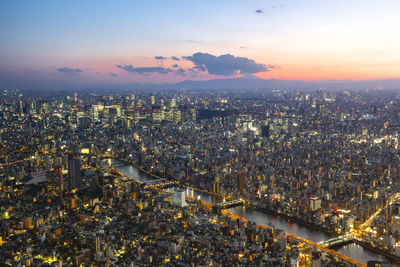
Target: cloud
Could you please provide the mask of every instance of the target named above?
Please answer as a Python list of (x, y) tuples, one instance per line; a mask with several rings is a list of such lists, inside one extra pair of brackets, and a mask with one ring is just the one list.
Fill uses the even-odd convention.
[(210, 74), (226, 76), (230, 76), (238, 74), (250, 74), (268, 71), (269, 69), (275, 67), (272, 65), (257, 64), (254, 60), (244, 57), (236, 57), (232, 55), (228, 54), (217, 56), (212, 55), (207, 53), (202, 53), (198, 52), (190, 56), (182, 57), (185, 59), (192, 62), (195, 66), (191, 69), (201, 72), (209, 71), (207, 72)]
[(199, 43), (203, 44), (205, 42), (197, 40), (187, 39), (189, 40), (185, 40), (185, 42), (192, 43)]
[(173, 64), (172, 67), (174, 68), (178, 68), (178, 64)]
[(168, 58), (161, 56), (160, 56), (155, 56), (155, 59), (158, 60), (164, 60)]
[(178, 68), (180, 69), (175, 70), (175, 74), (178, 75), (182, 76), (186, 76), (186, 70), (182, 68)]
[(257, 9), (255, 12), (255, 13), (262, 14), (265, 12), (261, 9)]
[(173, 56), (172, 56), (171, 59), (177, 61), (181, 60), (177, 57)]
[(133, 73), (137, 73), (142, 75), (146, 75), (152, 73), (166, 74), (172, 72), (173, 72), (173, 70), (168, 68), (160, 67), (137, 67), (135, 68), (131, 65), (116, 65), (117, 68), (120, 68), (128, 72)]
[(113, 77), (118, 77), (118, 75), (114, 73), (110, 73), (109, 75)]
[(199, 66), (195, 66), (191, 68), (191, 70), (196, 71), (203, 72), (207, 71), (207, 68), (206, 67), (202, 65), (197, 65)]
[(57, 71), (66, 75), (73, 75), (71, 76), (77, 75), (83, 72), (84, 71), (78, 68), (72, 68), (64, 67), (62, 68), (57, 68)]

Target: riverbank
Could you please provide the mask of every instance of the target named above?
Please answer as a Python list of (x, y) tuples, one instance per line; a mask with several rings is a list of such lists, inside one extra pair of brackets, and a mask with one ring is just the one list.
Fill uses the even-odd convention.
[(368, 243), (355, 239), (354, 243), (355, 243), (373, 252), (384, 256), (392, 261), (397, 264), (400, 265), (400, 257), (393, 254), (385, 250), (378, 247), (375, 247)]
[(285, 219), (285, 220), (292, 221), (297, 223), (325, 233), (335, 236), (340, 236), (340, 233), (331, 230), (331, 229), (318, 225), (308, 222), (297, 217), (291, 216), (283, 213), (279, 213), (271, 209), (258, 207), (254, 205), (249, 205), (249, 207), (255, 210), (272, 215), (276, 216), (277, 217), (281, 217)]
[[(289, 221), (293, 221), (297, 223), (311, 228), (317, 230), (321, 231), (334, 236), (340, 236), (340, 233), (336, 232), (324, 227), (310, 223), (299, 218), (288, 215), (283, 213), (279, 213), (273, 210), (267, 208), (263, 208), (257, 207), (253, 205), (248, 206), (254, 209), (255, 210), (278, 217), (278, 218), (281, 217)], [(382, 255), (397, 264), (400, 264), (400, 257), (393, 254), (378, 247), (373, 246), (370, 244), (366, 242), (355, 239), (354, 240), (353, 242), (375, 253)]]
[(140, 171), (144, 173), (148, 176), (155, 179), (164, 179), (171, 180), (171, 177), (161, 177), (156, 175), (145, 169), (141, 166), (139, 165), (135, 162), (121, 159), (116, 159), (119, 161), (121, 161), (127, 164), (131, 164), (132, 165)]
[[(308, 222), (299, 218), (278, 212), (271, 209), (258, 207), (255, 205), (247, 205), (247, 207), (264, 214), (268, 214), (275, 217), (281, 221), (285, 221), (292, 222), (310, 229), (324, 233), (333, 236), (339, 236), (340, 234), (324, 227), (318, 225), (314, 225), (312, 222)], [(386, 252), (365, 244), (362, 242), (354, 242), (372, 252), (380, 254), (396, 262), (399, 262), (396, 258)], [(136, 163), (124, 160), (120, 160), (120, 161), (131, 165), (141, 172), (146, 175), (150, 178), (157, 179), (169, 179), (164, 177), (160, 177), (151, 173), (140, 166)], [(189, 187), (192, 191), (196, 191), (201, 194), (214, 195), (215, 197), (222, 198), (221, 195), (214, 194), (205, 190), (196, 189), (196, 188)], [(346, 254), (350, 256), (352, 254)]]

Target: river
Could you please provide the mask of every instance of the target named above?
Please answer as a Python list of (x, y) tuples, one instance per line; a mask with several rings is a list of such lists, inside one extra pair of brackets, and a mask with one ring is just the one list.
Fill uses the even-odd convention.
[[(332, 238), (332, 236), (324, 232), (316, 230), (300, 224), (286, 220), (283, 218), (257, 211), (242, 206), (228, 209), (226, 210), (230, 212), (243, 217), (251, 221), (267, 226), (272, 226), (285, 232), (299, 236), (314, 242), (318, 242)], [(381, 255), (368, 250), (357, 244), (353, 243), (337, 249), (338, 252), (358, 261), (366, 264), (370, 260), (383, 260), (385, 258)], [(153, 180), (153, 178), (142, 172), (132, 165), (125, 165), (120, 162), (113, 160), (108, 162), (113, 164), (117, 170), (129, 177), (142, 182)], [(186, 195), (212, 204), (212, 198), (210, 195), (192, 190), (187, 188), (186, 191)], [(399, 266), (394, 264), (390, 264), (387, 266)]]

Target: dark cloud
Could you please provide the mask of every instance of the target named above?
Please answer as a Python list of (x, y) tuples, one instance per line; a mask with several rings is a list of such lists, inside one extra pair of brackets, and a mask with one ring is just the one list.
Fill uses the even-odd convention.
[(118, 75), (114, 73), (110, 73), (110, 76), (114, 77), (118, 77)]
[(172, 72), (173, 72), (173, 70), (168, 68), (160, 67), (139, 67), (135, 68), (131, 65), (116, 65), (117, 68), (120, 68), (128, 72), (132, 73), (136, 73), (140, 74), (145, 75), (152, 73), (166, 74)]
[(72, 68), (64, 67), (62, 68), (57, 68), (57, 71), (66, 75), (77, 75), (83, 72), (84, 71), (78, 68)]
[(172, 56), (171, 59), (177, 61), (181, 60), (177, 57), (173, 56)]
[(191, 56), (183, 57), (185, 59), (192, 62), (195, 66), (191, 69), (201, 72), (209, 71), (207, 72), (210, 74), (226, 76), (231, 76), (237, 74), (249, 74), (263, 72), (267, 71), (275, 66), (271, 65), (258, 64), (254, 60), (243, 57), (236, 57), (232, 55), (228, 54), (217, 56), (212, 55), (207, 53), (202, 53), (198, 52)]
[(200, 65), (196, 66), (198, 65), (194, 66), (195, 67), (191, 68), (191, 70), (200, 72), (204, 72), (208, 70), (207, 69), (206, 67), (202, 65)]
[(175, 70), (175, 74), (178, 75), (182, 76), (186, 76), (186, 70), (182, 68), (178, 68), (180, 69)]
[(247, 48), (244, 46), (240, 46), (240, 50), (241, 49)]
[(265, 12), (261, 9), (257, 9), (255, 12), (259, 14), (263, 14)]
[(155, 59), (158, 60), (164, 60), (168, 58), (161, 56), (160, 56), (155, 56)]
[(178, 68), (178, 64), (175, 64), (174, 63), (173, 68)]

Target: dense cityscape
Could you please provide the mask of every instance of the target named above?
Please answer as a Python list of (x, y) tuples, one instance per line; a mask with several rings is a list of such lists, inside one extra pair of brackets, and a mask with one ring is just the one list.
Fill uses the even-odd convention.
[(1, 0), (0, 8), (0, 267), (46, 266), (59, 267), (163, 266), (268, 267), (400, 267), (400, 36), (396, 34), (400, 25), (400, 0), (354, 0), (317, 1), (301, 0), (205, 0), (201, 1), (121, 0)]
[[(142, 90), (69, 92), (63, 91), (41, 93), (33, 91), (2, 90), (0, 103), (1, 145), (1, 180), (0, 261), (10, 266), (36, 266), (46, 264), (53, 266), (91, 265), (100, 266), (114, 265), (147, 266), (157, 265), (176, 266), (280, 265), (287, 266), (362, 266), (366, 263), (339, 252), (341, 247), (354, 243), (381, 256), (381, 260), (367, 263), (391, 266), (400, 259), (400, 222), (398, 129), (400, 95), (395, 91), (334, 91), (320, 90), (297, 90), (207, 91), (179, 90), (147, 92)], [(272, 222), (260, 224), (247, 218), (243, 208), (274, 216), (278, 220), (290, 221), (327, 234), (326, 240), (312, 240), (280, 229)], [(137, 169), (138, 177), (126, 173), (126, 166)]]

